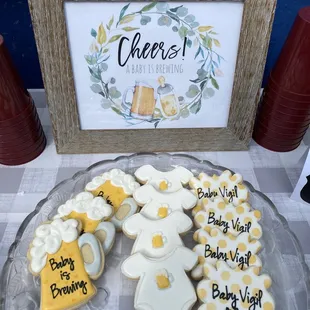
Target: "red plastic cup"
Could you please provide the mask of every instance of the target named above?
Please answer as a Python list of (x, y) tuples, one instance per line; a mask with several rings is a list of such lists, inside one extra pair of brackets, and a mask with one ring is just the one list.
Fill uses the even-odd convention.
[(22, 154), (24, 155), (20, 157), (13, 157), (17, 154), (12, 155), (10, 159), (8, 158), (2, 158), (0, 155), (0, 163), (11, 166), (17, 165), (21, 165), (28, 162), (33, 160), (39, 156), (43, 151), (45, 149), (46, 143), (46, 139), (44, 134), (43, 137), (41, 140), (41, 144), (34, 149), (30, 152), (26, 154)]
[(0, 36), (0, 121), (6, 120), (15, 116), (25, 109), (29, 103), (29, 98), (28, 93), (25, 89), (17, 72), (14, 66), (11, 58), (7, 49), (4, 44), (4, 40), (2, 36)]
[(310, 100), (310, 96), (291, 92), (285, 89), (276, 83), (272, 77), (272, 72), (269, 77), (268, 82), (267, 89), (271, 89), (275, 92), (279, 94), (280, 94), (280, 96), (298, 103), (301, 104), (308, 104)]
[(0, 132), (3, 128), (7, 128), (16, 125), (16, 126), (20, 123), (27, 120), (27, 122), (29, 118), (33, 117), (34, 113), (36, 113), (35, 105), (33, 103), (31, 98), (29, 98), (29, 104), (26, 109), (25, 109), (17, 115), (15, 117), (8, 119), (4, 121), (0, 121)]
[(43, 141), (44, 133), (42, 128), (40, 128), (39, 131), (39, 138), (37, 135), (28, 137), (26, 141), (21, 144), (11, 145), (0, 147), (0, 158), (8, 158), (13, 155), (13, 156), (17, 156), (13, 154), (16, 154), (21, 153), (26, 154), (32, 150), (32, 149), (37, 147), (41, 142), (39, 141)]
[(293, 145), (288, 146), (279, 145), (273, 142), (271, 142), (267, 139), (265, 137), (254, 134), (253, 137), (254, 141), (258, 143), (260, 145), (269, 150), (276, 152), (289, 152), (295, 150), (300, 144), (302, 140), (297, 143)]
[(285, 101), (278, 102), (271, 98), (270, 98), (268, 94), (267, 93), (264, 97), (264, 103), (263, 107), (266, 107), (271, 110), (275, 111), (279, 111), (293, 116), (305, 117), (308, 115), (310, 118), (310, 111), (306, 110), (293, 109), (288, 106), (283, 105), (280, 103), (285, 103)]
[(310, 96), (310, 90), (309, 76), (310, 68), (310, 7), (309, 6), (300, 10), (290, 33), (283, 48), (272, 74), (273, 79), (284, 89), (290, 92)]

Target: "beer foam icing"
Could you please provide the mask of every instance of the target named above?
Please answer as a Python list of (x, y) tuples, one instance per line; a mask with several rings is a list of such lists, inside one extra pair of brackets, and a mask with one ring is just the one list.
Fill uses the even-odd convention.
[(107, 181), (111, 181), (112, 185), (116, 186), (117, 187), (122, 187), (124, 191), (127, 195), (132, 195), (133, 193), (140, 185), (139, 183), (135, 181), (134, 177), (128, 174), (125, 174), (125, 172), (119, 169), (113, 169), (107, 172), (106, 172), (101, 175), (96, 177), (90, 182), (86, 185), (86, 190), (88, 191), (92, 191), (96, 189)]
[(32, 246), (30, 250), (31, 262), (31, 268), (34, 273), (39, 273), (43, 269), (46, 264), (48, 254), (54, 254), (60, 249), (62, 242), (70, 243), (77, 239), (78, 235), (78, 221), (71, 219), (64, 221), (61, 219), (56, 219), (49, 223), (40, 225), (35, 231), (35, 237), (32, 243)]
[(113, 211), (111, 205), (107, 204), (105, 199), (101, 197), (94, 197), (91, 193), (87, 192), (81, 192), (74, 198), (69, 200), (64, 204), (59, 207), (57, 213), (54, 217), (54, 219), (63, 217), (68, 215), (74, 211), (78, 213), (86, 213), (88, 218), (92, 220), (101, 220), (111, 215)]

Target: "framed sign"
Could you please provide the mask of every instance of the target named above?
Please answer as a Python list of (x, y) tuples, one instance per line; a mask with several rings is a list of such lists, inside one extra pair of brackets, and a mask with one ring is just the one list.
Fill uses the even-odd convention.
[(29, 0), (42, 70), (58, 153), (165, 151), (241, 150), (246, 149), (251, 137), (260, 88), (275, 9), (276, 0), (214, 1), (150, 2), (135, 1), (131, 2), (100, 1)]

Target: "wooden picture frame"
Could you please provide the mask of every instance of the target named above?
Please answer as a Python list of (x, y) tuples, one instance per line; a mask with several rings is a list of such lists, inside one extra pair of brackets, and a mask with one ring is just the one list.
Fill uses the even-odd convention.
[[(236, 2), (244, 2), (243, 16), (235, 74), (227, 128), (185, 128), (155, 129), (97, 130), (81, 130), (79, 120), (73, 75), (68, 42), (64, 6), (65, 0), (29, 0), (29, 4), (38, 50), (43, 77), (48, 100), (48, 105), (53, 127), (53, 132), (58, 153), (96, 153), (152, 151), (209, 151), (246, 150), (251, 139), (259, 95), (276, 5), (276, 0), (245, 0)], [(212, 0), (216, 2), (222, 1)]]

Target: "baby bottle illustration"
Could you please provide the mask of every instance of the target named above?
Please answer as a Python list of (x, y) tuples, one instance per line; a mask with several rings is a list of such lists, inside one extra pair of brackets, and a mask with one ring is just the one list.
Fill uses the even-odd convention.
[(170, 119), (176, 117), (179, 113), (180, 112), (179, 103), (176, 95), (175, 94), (173, 86), (171, 84), (165, 83), (165, 78), (161, 75), (158, 79), (158, 81), (160, 85), (157, 90), (158, 96), (159, 94), (160, 103), (160, 107), (161, 111), (164, 116), (164, 117)]

